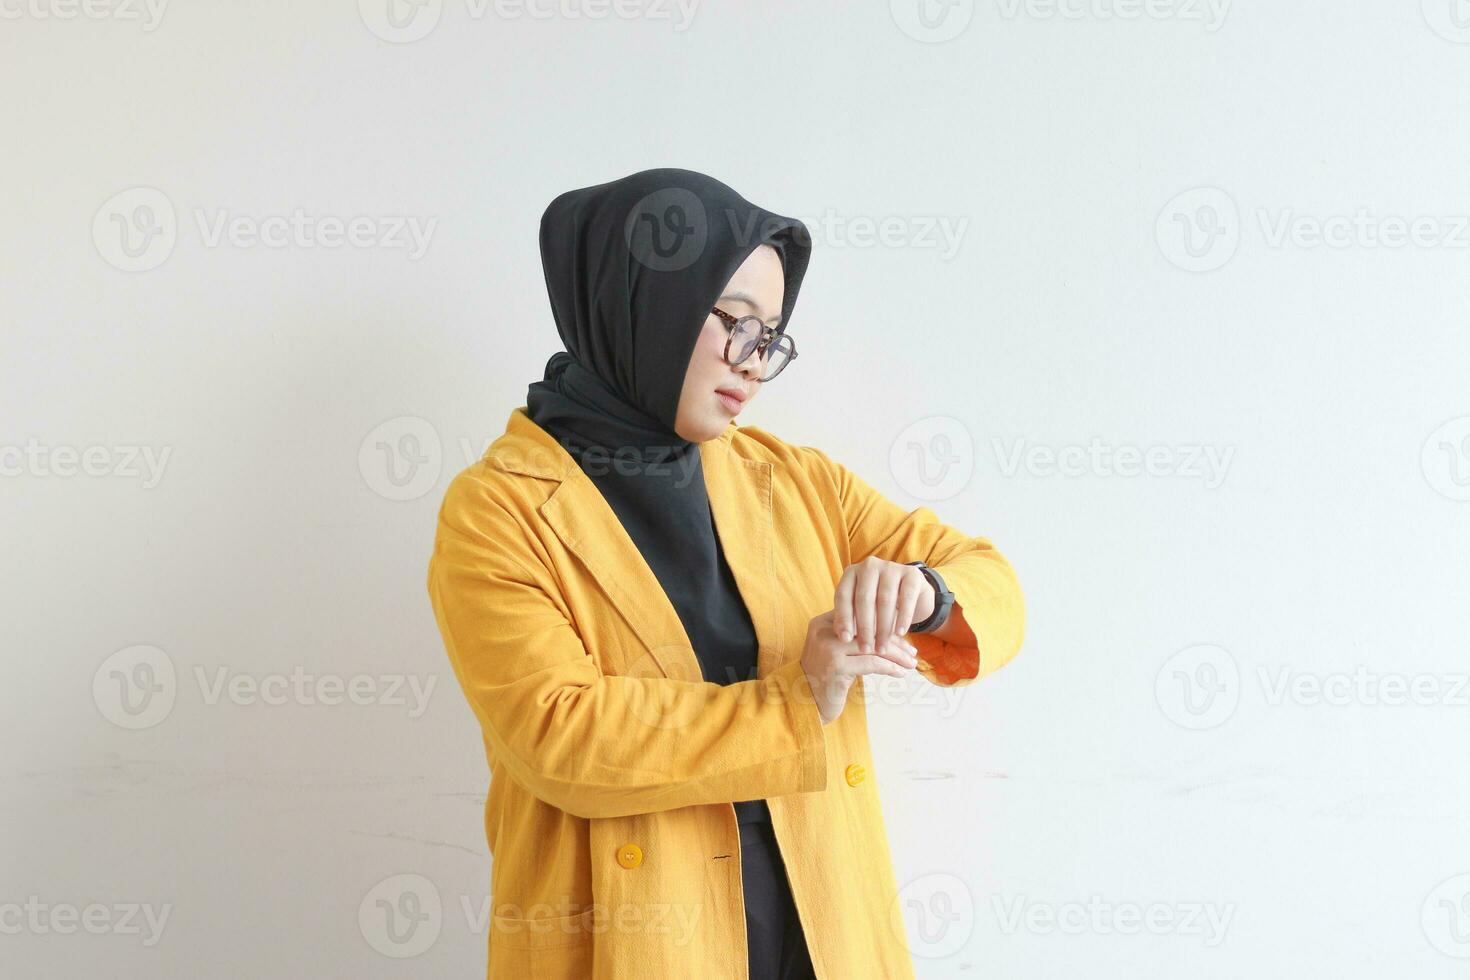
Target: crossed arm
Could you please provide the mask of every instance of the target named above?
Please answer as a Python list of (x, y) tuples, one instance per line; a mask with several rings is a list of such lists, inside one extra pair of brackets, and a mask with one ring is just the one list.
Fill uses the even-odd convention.
[[(1018, 653), (1024, 637), (1025, 602), (1013, 567), (985, 537), (973, 537), (945, 524), (926, 506), (908, 512), (815, 447), (798, 447), (814, 476), (828, 480), (837, 508), (831, 519), (841, 522), (849, 548), (846, 572), (834, 598), (838, 631), (845, 625), (875, 638), (895, 629), (900, 621), (919, 622), (933, 610), (934, 595), (921, 573), (903, 563), (920, 559), (936, 569), (956, 598), (945, 626), (931, 633), (904, 635), (918, 650), (919, 672), (931, 682), (946, 686), (968, 684), (1002, 667)], [(873, 565), (867, 574), (852, 570), (862, 562)]]

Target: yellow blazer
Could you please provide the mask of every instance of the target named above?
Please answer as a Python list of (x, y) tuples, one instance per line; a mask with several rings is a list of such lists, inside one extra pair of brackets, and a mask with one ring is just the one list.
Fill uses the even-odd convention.
[(747, 978), (739, 835), (732, 801), (766, 797), (817, 976), (826, 980), (896, 980), (914, 977), (869, 747), (861, 676), (841, 717), (824, 728), (800, 662), (809, 619), (832, 608), (835, 588), (846, 566), (873, 554), (900, 563), (922, 559), (941, 572), (975, 638), (963, 645), (914, 634), (921, 676), (940, 686), (968, 684), (1008, 663), (1022, 645), (1025, 604), (1012, 566), (988, 541), (946, 526), (925, 506), (908, 513), (816, 448), (791, 445), (754, 426), (731, 426), (699, 448), (717, 533), (759, 639), (758, 680), (723, 685), (706, 682), (678, 615), (648, 565), (589, 476), (520, 406), (481, 459), (453, 477), (441, 506), (427, 585), (453, 670), (480, 723), (491, 776), (484, 823), (492, 858), (488, 969), (491, 979)]

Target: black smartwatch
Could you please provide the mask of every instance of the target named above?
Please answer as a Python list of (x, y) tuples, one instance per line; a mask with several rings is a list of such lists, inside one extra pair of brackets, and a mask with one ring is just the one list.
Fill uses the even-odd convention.
[(941, 576), (922, 560), (906, 563), (918, 567), (934, 589), (935, 599), (933, 611), (926, 619), (910, 627), (907, 633), (923, 633), (932, 632), (942, 627), (947, 620), (954, 603), (954, 595), (946, 586)]

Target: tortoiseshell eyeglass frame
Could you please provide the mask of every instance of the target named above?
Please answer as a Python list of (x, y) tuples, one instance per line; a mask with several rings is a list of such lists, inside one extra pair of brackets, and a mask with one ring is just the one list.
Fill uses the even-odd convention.
[[(782, 329), (769, 327), (758, 317), (751, 315), (736, 317), (716, 307), (712, 309), (713, 313), (728, 325), (729, 331), (723, 357), (725, 361), (733, 366), (738, 366), (753, 354), (759, 357), (764, 355), (766, 348), (783, 337), (790, 346), (790, 357), (769, 377), (755, 379), (761, 384), (776, 378), (798, 355), (794, 340), (785, 334)], [(741, 324), (748, 321), (753, 321), (760, 327), (760, 338), (753, 350), (738, 362), (731, 360), (731, 345), (735, 329)]]

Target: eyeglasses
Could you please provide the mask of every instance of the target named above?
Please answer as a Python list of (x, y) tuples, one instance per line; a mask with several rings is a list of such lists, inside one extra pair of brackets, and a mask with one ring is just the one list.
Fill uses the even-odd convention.
[(724, 360), (733, 366), (739, 366), (755, 353), (765, 362), (760, 382), (769, 381), (781, 372), (797, 355), (794, 341), (781, 330), (767, 326), (758, 317), (751, 315), (736, 317), (718, 308), (711, 311), (725, 323), (729, 332), (724, 353)]

